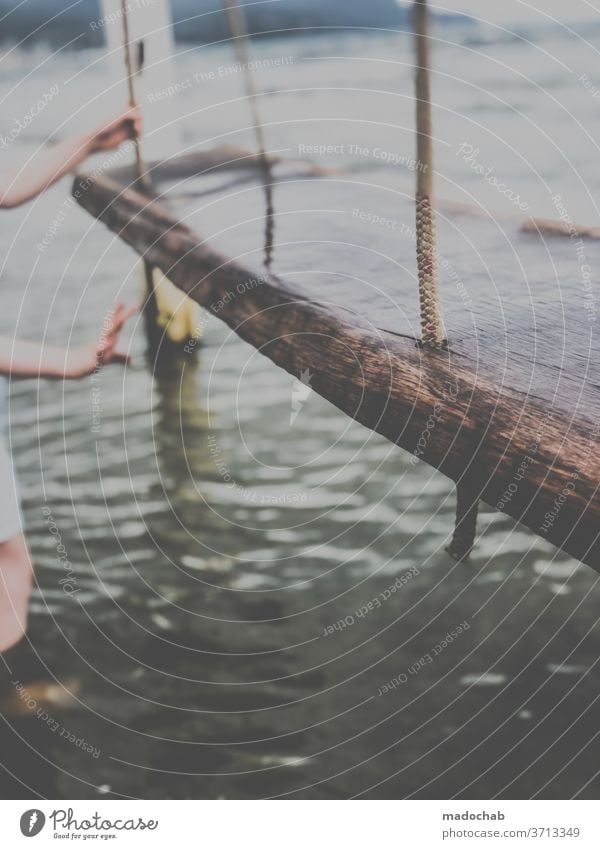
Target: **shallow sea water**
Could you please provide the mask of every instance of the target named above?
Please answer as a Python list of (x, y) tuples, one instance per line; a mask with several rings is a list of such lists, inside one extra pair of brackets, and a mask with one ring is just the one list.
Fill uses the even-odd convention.
[[(131, 332), (132, 366), (104, 372), (98, 384), (11, 382), (6, 432), (18, 473), (27, 531), (37, 576), (27, 644), (4, 657), (0, 743), (4, 795), (62, 798), (452, 797), (592, 797), (598, 795), (598, 576), (498, 513), (483, 507), (477, 548), (468, 567), (454, 564), (444, 550), (453, 526), (454, 501), (451, 483), (310, 393), (217, 322), (210, 321), (196, 362), (188, 358), (153, 375), (145, 359), (141, 324)], [(483, 43), (457, 30), (436, 51), (439, 192), (452, 200), (475, 200), (510, 217), (515, 205), (475, 175), (456, 151), (465, 139), (517, 189), (536, 215), (552, 215), (552, 193), (561, 193), (577, 220), (597, 220), (597, 103), (577, 81), (594, 55), (590, 47), (551, 33), (539, 44), (500, 40)], [(379, 179), (405, 179), (409, 195), (414, 176), (405, 165), (386, 164), (372, 153), (374, 145), (408, 158), (413, 148), (409, 42), (403, 35), (267, 41), (254, 46), (258, 56), (293, 56), (288, 66), (257, 74), (270, 148), (298, 158), (301, 145), (342, 145), (343, 152), (314, 157), (318, 164), (341, 168), (367, 160)], [(66, 182), (26, 209), (2, 214), (2, 331), (59, 342), (87, 340), (116, 296), (137, 299), (139, 276), (134, 254), (69, 201)], [(102, 57), (95, 52), (47, 54), (41, 47), (34, 54), (18, 51), (0, 60), (0, 84), (7, 123), (46, 86), (50, 67), (63, 91), (18, 143), (30, 151), (63, 119), (68, 129), (93, 119), (103, 103)], [(176, 102), (185, 144), (254, 144), (238, 73), (184, 92)], [(183, 50), (176, 63), (180, 78), (232, 62), (227, 47)], [(516, 262), (506, 249), (489, 246), (488, 265)], [(44, 253), (34, 249), (59, 214), (61, 224)], [(525, 247), (528, 280), (536, 280), (535, 252)], [(78, 592), (64, 592), (67, 560)], [(99, 398), (99, 433), (92, 430)], [(0, 153), (13, 162), (17, 148)]]

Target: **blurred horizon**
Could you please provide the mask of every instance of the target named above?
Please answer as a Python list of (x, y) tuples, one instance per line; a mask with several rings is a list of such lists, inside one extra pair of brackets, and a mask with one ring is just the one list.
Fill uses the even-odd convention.
[[(287, 34), (306, 35), (320, 29), (403, 29), (409, 26), (411, 3), (398, 0), (371, 0), (368, 5), (358, 0), (330, 0), (325, 4), (317, 0), (240, 0), (245, 8), (249, 31), (255, 36)], [(0, 39), (4, 44), (19, 41), (25, 46), (46, 42), (80, 48), (105, 44), (106, 23), (103, 19), (102, 0), (54, 0), (50, 6), (47, 0), (0, 0)], [(535, 5), (512, 0), (498, 7), (490, 6), (482, 12), (481, 5), (471, 0), (459, 0), (451, 5), (431, 4), (431, 12), (437, 27), (443, 31), (447, 26), (468, 26), (476, 32), (483, 31), (486, 39), (507, 36), (504, 26), (514, 28), (512, 35), (525, 35), (530, 40), (536, 40), (537, 31), (560, 26), (576, 26), (585, 23), (587, 30), (600, 20), (597, 10), (585, 2), (577, 2), (566, 8), (555, 0)], [(228, 31), (220, 0), (166, 0), (170, 7), (176, 41), (187, 43), (206, 43), (228, 38)], [(159, 0), (129, 0), (130, 5), (143, 7)]]
[[(308, 31), (322, 27), (385, 27), (404, 26), (408, 21), (409, 11), (394, 0), (372, 0), (367, 6), (359, 0), (330, 0), (326, 5), (319, 0), (240, 0), (246, 11), (248, 27), (252, 34), (267, 34), (282, 30)], [(24, 0), (16, 6), (12, 0), (0, 0), (0, 12), (3, 16), (0, 37), (5, 41), (16, 38), (56, 41), (59, 37), (62, 43), (77, 35), (78, 46), (97, 46), (103, 43), (104, 30), (102, 0), (80, 0), (75, 4), (66, 0), (56, 0), (49, 10), (46, 0)], [(221, 0), (166, 0), (170, 8), (176, 40), (203, 43), (227, 38), (229, 34)], [(129, 0), (130, 6), (143, 8), (154, 4), (158, 0)], [(442, 13), (445, 20), (457, 17), (453, 14)]]

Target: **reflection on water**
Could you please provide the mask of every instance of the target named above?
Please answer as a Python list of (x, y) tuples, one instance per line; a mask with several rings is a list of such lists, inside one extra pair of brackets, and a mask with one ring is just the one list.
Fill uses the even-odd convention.
[[(198, 362), (187, 360), (147, 382), (141, 369), (127, 379), (145, 382), (145, 391), (127, 398), (128, 418), (111, 424), (109, 439), (91, 439), (69, 440), (69, 466), (76, 470), (87, 455), (95, 459), (59, 491), (63, 445), (45, 451), (55, 485), (51, 503), (82, 592), (69, 597), (59, 591), (51, 541), (40, 520), (38, 495), (25, 502), (39, 581), (30, 630), (31, 645), (7, 654), (2, 743), (6, 767), (33, 792), (52, 797), (250, 797), (289, 794), (322, 798), (357, 794), (439, 796), (464, 790), (466, 795), (531, 795), (597, 730), (594, 717), (596, 621), (593, 575), (560, 556), (549, 566), (541, 545), (503, 519), (485, 514), (485, 536), (469, 569), (452, 565), (442, 550), (453, 512), (449, 486), (442, 478), (425, 476), (384, 441), (347, 422), (315, 396), (306, 401), (307, 430), (288, 431), (290, 378), (256, 395), (243, 420), (226, 415), (239, 385), (240, 363), (254, 355), (239, 339), (229, 339), (230, 355), (223, 357), (221, 331), (214, 327)], [(590, 747), (579, 754), (577, 773), (562, 773), (545, 792), (558, 795), (593, 778), (597, 761)], [(344, 444), (304, 468), (310, 450), (298, 443), (336, 438), (336, 426), (344, 431)], [(237, 477), (234, 486), (224, 480), (211, 451), (211, 436)], [(261, 500), (285, 491), (291, 481), (308, 496), (295, 504)], [(7, 794), (24, 795), (12, 777), (5, 782)], [(470, 627), (449, 641), (447, 633), (466, 620)], [(210, 418), (202, 406), (216, 381)], [(548, 747), (585, 711), (560, 745)], [(342, 467), (360, 446), (361, 462)], [(297, 464), (303, 469), (293, 477), (281, 469)], [(17, 686), (25, 687), (34, 705), (20, 696)], [(258, 376), (271, 365), (257, 360)], [(32, 484), (26, 465), (21, 476)]]
[[(5, 655), (2, 675), (1, 786), (7, 796), (187, 798), (290, 796), (325, 798), (372, 796), (468, 797), (597, 795), (597, 597), (596, 576), (495, 512), (483, 510), (480, 541), (468, 568), (451, 563), (444, 551), (453, 522), (454, 498), (449, 482), (348, 419), (249, 347), (215, 320), (209, 321), (199, 358), (188, 356), (151, 376), (144, 359), (142, 333), (133, 334), (134, 366), (102, 373), (100, 431), (93, 432), (90, 384), (12, 384), (8, 434), (16, 461), (37, 582), (28, 641)], [(28, 212), (12, 212), (0, 237), (6, 264), (4, 327), (19, 318), (19, 333), (86, 340), (116, 293), (136, 297), (137, 264), (131, 252), (77, 210), (71, 210), (27, 288), (20, 276), (31, 269), (31, 237), (18, 232), (21, 224), (44, 232), (65, 199), (61, 186)], [(306, 72), (341, 84), (351, 73), (380, 86), (390, 68), (351, 69), (313, 55)], [(316, 90), (289, 95), (288, 115), (307, 101), (317, 115), (324, 107)], [(274, 143), (298, 153), (282, 124), (273, 129)], [(226, 134), (230, 118), (214, 108), (210, 125)], [(47, 517), (52, 516), (66, 553), (60, 557)], [(366, 114), (381, 114), (381, 96), (372, 94)], [(76, 592), (64, 592), (65, 569), (73, 576)], [(487, 84), (496, 85), (489, 65), (480, 57)], [(500, 104), (489, 121), (508, 122)], [(197, 139), (202, 130), (191, 120), (186, 130)], [(486, 98), (470, 89), (473, 108)], [(57, 58), (69, 75), (72, 58)], [(497, 251), (498, 267), (510, 259)]]

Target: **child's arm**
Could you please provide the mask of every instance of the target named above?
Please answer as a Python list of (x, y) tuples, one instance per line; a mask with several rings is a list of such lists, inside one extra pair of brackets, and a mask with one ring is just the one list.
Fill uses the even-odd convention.
[(103, 331), (98, 341), (89, 345), (64, 348), (8, 337), (0, 336), (0, 373), (14, 377), (39, 378), (74, 379), (85, 377), (104, 365), (112, 363), (128, 363), (128, 355), (115, 349), (124, 323), (138, 310), (136, 306), (127, 308), (122, 304), (118, 304), (114, 312), (110, 312), (105, 318)]
[(107, 124), (91, 133), (66, 140), (48, 148), (41, 150), (26, 164), (10, 172), (0, 172), (0, 207), (7, 208), (15, 207), (30, 200), (52, 185), (67, 173), (75, 169), (91, 154), (116, 148), (124, 141), (132, 138), (141, 132), (141, 117), (139, 106), (125, 111)]

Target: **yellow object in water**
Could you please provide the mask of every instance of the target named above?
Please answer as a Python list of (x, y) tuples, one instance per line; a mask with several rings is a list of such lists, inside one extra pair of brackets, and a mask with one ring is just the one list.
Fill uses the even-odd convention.
[(156, 266), (152, 271), (152, 279), (157, 312), (157, 324), (164, 329), (165, 334), (171, 342), (178, 344), (186, 343), (189, 339), (198, 337), (200, 324), (200, 306), (177, 288)]

